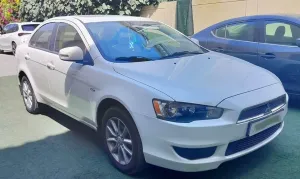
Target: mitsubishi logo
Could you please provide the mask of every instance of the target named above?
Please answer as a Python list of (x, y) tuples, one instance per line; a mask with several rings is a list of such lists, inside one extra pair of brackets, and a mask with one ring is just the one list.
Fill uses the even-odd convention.
[(272, 110), (269, 104), (268, 102), (267, 107), (265, 111), (265, 115), (267, 115), (273, 112), (272, 111)]

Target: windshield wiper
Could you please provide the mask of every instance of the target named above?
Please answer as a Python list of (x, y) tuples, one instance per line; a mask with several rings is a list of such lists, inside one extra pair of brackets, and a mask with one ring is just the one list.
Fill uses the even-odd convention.
[(199, 54), (204, 54), (198, 51), (183, 51), (181, 52), (176, 52), (172, 54), (162, 57), (161, 59), (169, 58), (183, 56), (183, 55), (187, 55), (192, 54), (190, 55), (196, 54), (194, 55)]
[(132, 62), (139, 62), (150, 61), (154, 61), (151, 59), (146, 57), (136, 56), (133, 56), (129, 57), (119, 57), (115, 59), (115, 61), (119, 61)]

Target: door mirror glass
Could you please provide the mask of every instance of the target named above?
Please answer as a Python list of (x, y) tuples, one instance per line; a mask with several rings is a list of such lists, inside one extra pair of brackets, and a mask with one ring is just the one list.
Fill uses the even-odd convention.
[(299, 48), (300, 46), (300, 38), (296, 39), (296, 44)]
[(77, 46), (72, 46), (74, 47), (69, 47), (61, 49), (59, 52), (59, 56), (61, 60), (68, 61), (79, 61), (83, 60), (83, 52), (81, 48)]

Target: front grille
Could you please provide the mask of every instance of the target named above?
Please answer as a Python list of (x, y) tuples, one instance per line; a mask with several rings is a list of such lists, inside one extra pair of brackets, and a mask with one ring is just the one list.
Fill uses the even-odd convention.
[(282, 123), (279, 123), (261, 132), (250, 137), (247, 137), (233, 142), (229, 143), (225, 153), (226, 157), (227, 156), (237, 153), (252, 147), (262, 142), (271, 136), (281, 127)]
[(284, 95), (277, 98), (262, 104), (257, 105), (243, 110), (240, 115), (238, 121), (242, 121), (266, 114), (268, 111), (271, 112), (278, 107), (283, 106), (286, 102), (286, 95)]

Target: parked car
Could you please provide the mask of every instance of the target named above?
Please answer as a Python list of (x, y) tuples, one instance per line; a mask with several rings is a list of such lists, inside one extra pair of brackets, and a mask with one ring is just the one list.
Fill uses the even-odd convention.
[(14, 55), (18, 45), (21, 43), (22, 39), (23, 36), (26, 35), (31, 34), (31, 33), (39, 24), (40, 23), (32, 22), (24, 22), (22, 23), (13, 23), (9, 24), (4, 27), (2, 32), (0, 35), (0, 52), (6, 51), (8, 52), (12, 52)]
[(300, 15), (257, 15), (232, 19), (221, 22), (207, 28), (197, 33), (191, 37), (198, 40), (202, 46), (214, 51), (223, 53), (237, 57), (264, 68), (270, 71), (279, 77), (288, 93), (295, 97), (300, 95), (300, 45)]
[(283, 120), (288, 110), (287, 105), (288, 97), (280, 81), (275, 75), (268, 71), (237, 58), (206, 50), (195, 43), (177, 31), (162, 23), (139, 17), (113, 16), (69, 16), (54, 18), (46, 21), (35, 30), (28, 42), (18, 47), (16, 57), (19, 61), (18, 68), (18, 75), (21, 92), (27, 112), (35, 114), (39, 112), (41, 103), (51, 106), (96, 130), (113, 165), (122, 172), (129, 174), (133, 174), (142, 170), (147, 163), (179, 171), (200, 171), (214, 169), (224, 162), (241, 156), (260, 148), (272, 140), (282, 131), (284, 124)]

